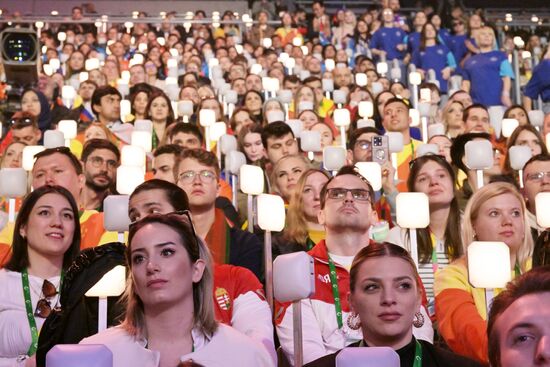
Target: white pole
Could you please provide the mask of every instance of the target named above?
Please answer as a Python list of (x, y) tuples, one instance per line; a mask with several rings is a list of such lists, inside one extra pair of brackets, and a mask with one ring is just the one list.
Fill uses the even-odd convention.
[(266, 297), (269, 305), (272, 311), (274, 310), (273, 301), (273, 272), (272, 249), (272, 244), (271, 231), (265, 231), (264, 240), (264, 251), (265, 271), (266, 293)]
[(292, 305), (293, 309), (293, 325), (294, 347), (294, 366), (298, 367), (302, 367), (303, 363), (303, 356), (302, 335), (301, 300), (297, 300), (299, 301), (294, 301)]
[(418, 270), (419, 263), (418, 261), (417, 238), (417, 233), (415, 228), (411, 228), (410, 231), (410, 240), (411, 244), (410, 253), (413, 260)]
[(8, 218), (11, 223), (15, 222), (15, 215), (16, 203), (16, 199), (14, 198), (9, 198), (9, 214)]
[(107, 297), (99, 297), (98, 306), (98, 332), (100, 332), (106, 329), (107, 327)]

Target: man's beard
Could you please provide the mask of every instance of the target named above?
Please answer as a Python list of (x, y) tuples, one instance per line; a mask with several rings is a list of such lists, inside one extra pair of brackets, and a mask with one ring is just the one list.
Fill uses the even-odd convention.
[[(86, 178), (86, 186), (96, 192), (100, 192), (109, 190), (113, 185), (113, 181), (107, 176), (105, 175), (94, 175), (96, 176)], [(102, 176), (107, 178), (107, 180), (104, 184), (100, 183), (96, 183), (94, 179), (99, 176)]]

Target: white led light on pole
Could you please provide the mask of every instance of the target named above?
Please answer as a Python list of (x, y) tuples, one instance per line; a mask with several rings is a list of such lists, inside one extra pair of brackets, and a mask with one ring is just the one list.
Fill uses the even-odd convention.
[(232, 191), (232, 202), (234, 207), (236, 208), (238, 207), (237, 200), (237, 187), (238, 175), (240, 171), (240, 167), (246, 164), (246, 156), (241, 152), (236, 150), (232, 150), (226, 153), (225, 160), (225, 168), (230, 174), (230, 179)]
[(336, 366), (341, 367), (400, 367), (400, 360), (399, 356), (395, 350), (389, 347), (376, 347), (360, 348), (346, 347), (339, 352), (336, 357)]
[(133, 131), (141, 131), (148, 132), (152, 134), (153, 130), (153, 125), (151, 120), (139, 119), (141, 120), (136, 120), (134, 123)]
[(322, 88), (324, 92), (325, 90), (325, 97), (328, 99), (330, 99), (330, 93), (334, 91), (334, 81), (331, 79), (322, 79)]
[(419, 86), (421, 83), (421, 75), (418, 71), (414, 71), (410, 73), (409, 74), (409, 83), (412, 87), (411, 93), (412, 95), (412, 103), (414, 108), (418, 108), (418, 96), (419, 92), (418, 90)]
[(128, 166), (122, 165), (117, 168), (116, 179), (116, 189), (120, 194), (129, 195), (134, 191), (137, 186), (144, 182), (144, 172), (142, 167), (134, 166)]
[(95, 58), (90, 58), (85, 61), (85, 70), (88, 71), (89, 71), (101, 68), (100, 67), (100, 63), (99, 59)]
[(121, 165), (125, 166), (129, 166), (138, 167), (143, 169), (146, 164), (146, 155), (145, 151), (142, 146), (128, 145), (124, 145), (121, 150)]
[(334, 110), (333, 115), (334, 122), (336, 126), (340, 128), (341, 146), (346, 150), (346, 139), (347, 141), (346, 133), (346, 129), (350, 124), (350, 113), (348, 109), (343, 108), (339, 108)]
[(262, 40), (262, 44), (264, 48), (268, 49), (271, 48), (272, 44), (272, 42), (271, 38), (263, 38)]
[(252, 66), (250, 68), (250, 74), (259, 75), (260, 75), (263, 69), (261, 64), (252, 64)]
[(506, 138), (509, 138), (512, 134), (515, 129), (519, 126), (519, 121), (516, 119), (506, 118), (502, 120), (502, 136)]
[(134, 146), (138, 146), (142, 148), (145, 152), (151, 152), (152, 150), (152, 135), (150, 132), (144, 131), (138, 131), (134, 130), (131, 135), (131, 145)]
[(490, 124), (493, 128), (496, 138), (500, 137), (502, 126), (502, 121), (504, 113), (504, 110), (502, 106), (490, 106), (488, 109)]
[(313, 161), (314, 157), (314, 152), (321, 152), (321, 136), (319, 131), (305, 130), (301, 132), (300, 138), (300, 142), (301, 150), (308, 153), (308, 158)]
[(375, 121), (372, 119), (360, 119), (358, 120), (357, 121), (357, 129), (359, 129), (365, 127), (376, 127), (375, 125)]
[(120, 101), (120, 118), (123, 123), (128, 121), (128, 117), (131, 113), (132, 106), (131, 108), (131, 102), (128, 100), (124, 99)]
[(264, 263), (266, 286), (266, 297), (271, 309), (273, 310), (273, 272), (272, 249), (271, 232), (279, 232), (283, 230), (285, 226), (286, 213), (283, 199), (279, 195), (261, 194), (257, 198), (257, 210), (258, 226), (265, 231), (264, 242)]
[(398, 132), (387, 132), (386, 134), (388, 137), (388, 149), (391, 154), (391, 160), (395, 171), (394, 178), (397, 182), (398, 178), (398, 161), (397, 157), (398, 153), (402, 151), (404, 147), (403, 141), (403, 137), (402, 133)]
[(266, 112), (266, 119), (269, 125), (269, 123), (272, 123), (278, 121), (284, 121), (285, 119), (285, 112), (284, 112), (280, 110), (272, 110)]
[(510, 163), (511, 168), (518, 171), (520, 187), (523, 188), (524, 186), (523, 168), (526, 162), (531, 158), (532, 154), (531, 148), (527, 146), (521, 146), (517, 145), (509, 148), (508, 152)]
[(410, 233), (410, 253), (417, 267), (419, 266), (418, 257), (417, 239), (416, 228), (427, 228), (430, 223), (429, 200), (427, 195), (423, 193), (411, 192), (399, 193), (396, 198), (396, 216), (397, 222), (400, 227), (409, 229)]
[(367, 75), (364, 73), (357, 73), (355, 76), (355, 84), (360, 87), (364, 87), (367, 85), (368, 81)]
[(529, 122), (530, 120), (531, 125), (535, 126), (535, 127), (539, 132), (543, 125), (544, 117), (544, 112), (540, 110), (533, 110), (528, 112)]
[(9, 199), (8, 202), (8, 220), (11, 224), (15, 222), (16, 198), (25, 196), (27, 192), (27, 172), (22, 168), (2, 168), (0, 171), (0, 195)]
[(91, 288), (85, 293), (86, 297), (99, 297), (98, 310), (98, 332), (104, 331), (107, 327), (107, 301), (108, 297), (120, 296), (124, 291), (126, 283), (126, 270), (125, 266), (117, 265), (108, 272)]
[(420, 91), (420, 101), (423, 102), (430, 104), (431, 100), (431, 90), (428, 88), (421, 88)]
[(421, 117), (422, 133), (423, 143), (427, 143), (428, 139), (428, 119), (430, 115), (431, 104), (427, 102), (420, 102), (418, 108), (419, 113)]
[(46, 130), (44, 133), (44, 147), (47, 149), (60, 147), (64, 147), (65, 145), (64, 133), (58, 130)]
[(235, 107), (235, 106), (238, 102), (238, 96), (237, 91), (230, 89), (225, 92), (224, 98), (225, 96), (225, 101), (227, 105), (227, 110), (226, 108), (228, 118), (230, 118), (233, 114)]
[(127, 97), (129, 93), (129, 81), (124, 79), (117, 79), (117, 89), (123, 98)]
[(381, 165), (376, 162), (357, 162), (355, 165), (362, 176), (365, 177), (375, 191), (379, 191), (382, 187), (382, 174)]
[(333, 93), (333, 100), (335, 104), (337, 104), (338, 109), (340, 109), (346, 104), (347, 100), (347, 95), (346, 91), (342, 90), (334, 90)]
[(89, 78), (89, 73), (85, 71), (79, 73), (79, 79), (80, 83), (81, 83), (88, 80)]
[(278, 92), (278, 97), (279, 101), (283, 104), (285, 111), (285, 120), (288, 120), (289, 116), (289, 107), (293, 97), (292, 92), (293, 91), (289, 90), (283, 89)]
[(108, 231), (118, 232), (118, 242), (124, 243), (124, 232), (128, 231), (131, 222), (128, 215), (129, 201), (129, 195), (109, 195), (103, 200), (104, 216), (104, 228)]
[(210, 135), (211, 142), (215, 142), (216, 144), (216, 153), (220, 167), (221, 169), (221, 150), (220, 146), (219, 141), (220, 138), (227, 133), (227, 127), (226, 123), (222, 121), (223, 122), (217, 122), (215, 123), (211, 126)]
[(420, 125), (420, 114), (419, 110), (412, 108), (408, 110), (409, 114), (410, 122), (410, 126), (415, 127)]
[(297, 119), (291, 119), (284, 122), (288, 125), (289, 125), (293, 133), (295, 138), (301, 138), (301, 136), (303, 129), (303, 124), (301, 120)]
[(511, 279), (511, 270), (510, 251), (508, 246), (503, 242), (475, 241), (470, 243), (467, 250), (468, 270), (469, 281), (475, 288), (485, 288), (486, 304), (487, 315), (488, 316), (492, 301), (494, 288), (504, 288)]
[(387, 62), (379, 62), (378, 64), (377, 62), (376, 69), (378, 74), (382, 76), (380, 77), (385, 77), (388, 71), (388, 66)]
[(182, 118), (184, 123), (188, 123), (189, 122), (189, 118), (193, 115), (193, 102), (189, 100), (182, 100), (178, 102), (178, 115), (183, 117)]
[(374, 114), (373, 103), (370, 101), (360, 101), (358, 105), (358, 112), (361, 117), (365, 119), (370, 119), (373, 115)]
[(331, 72), (335, 67), (335, 61), (332, 59), (326, 59), (325, 62), (324, 61), (326, 71)]
[[(61, 61), (60, 60), (56, 58), (53, 58), (49, 60), (49, 64), (51, 67), (53, 71), (53, 72), (57, 72), (59, 69), (61, 65)], [(63, 93), (62, 94), (62, 99), (63, 97)], [(63, 92), (63, 88), (62, 91)]]
[(435, 123), (428, 126), (428, 137), (430, 138), (434, 136), (441, 135), (445, 135), (445, 126), (441, 123)]
[(25, 171), (32, 171), (35, 160), (36, 160), (35, 155), (45, 150), (44, 146), (37, 145), (35, 146), (26, 146), (23, 148), (22, 159), (22, 167), (23, 167)]
[(216, 117), (215, 112), (214, 110), (206, 109), (201, 109), (199, 112), (199, 117), (200, 125), (204, 127), (205, 128), (205, 132), (206, 150), (210, 152), (210, 129), (212, 125), (216, 122)]
[(289, 57), (285, 62), (284, 64), (285, 66), (288, 70), (288, 75), (292, 75), (293, 74), (293, 70), (296, 65), (295, 59), (291, 57)]
[(328, 146), (323, 149), (323, 165), (325, 170), (333, 172), (333, 177), (338, 170), (346, 164), (346, 149), (342, 147)]
[(65, 145), (66, 147), (70, 147), (71, 140), (77, 137), (77, 122), (73, 120), (61, 120), (58, 124), (57, 130), (61, 131), (63, 133), (65, 141)]
[(254, 222), (254, 197), (263, 193), (264, 189), (264, 176), (262, 168), (257, 166), (245, 164), (240, 167), (240, 171), (239, 178), (241, 190), (244, 193), (248, 195), (248, 226), (249, 232), (253, 232)]
[(535, 207), (537, 222), (538, 226), (545, 229), (550, 227), (550, 192), (539, 192), (535, 198)]
[(303, 349), (302, 332), (303, 326), (302, 321), (301, 300), (310, 298), (315, 292), (315, 280), (314, 259), (304, 251), (300, 251), (278, 256), (273, 263), (273, 287), (275, 299), (279, 302), (292, 302), (294, 361), (294, 366), (302, 366), (303, 362)]
[(494, 162), (493, 150), (491, 142), (484, 139), (485, 140), (470, 141), (465, 144), (465, 155), (466, 165), (468, 168), (476, 170), (477, 178), (477, 188), (479, 189), (484, 186), (483, 174), (483, 170), (492, 167)]
[(76, 92), (74, 87), (70, 85), (66, 85), (62, 87), (62, 99), (64, 104), (66, 108), (72, 109), (74, 100), (76, 96)]
[(416, 158), (426, 155), (438, 155), (439, 153), (439, 148), (437, 144), (423, 144), (418, 147), (418, 148), (416, 152)]

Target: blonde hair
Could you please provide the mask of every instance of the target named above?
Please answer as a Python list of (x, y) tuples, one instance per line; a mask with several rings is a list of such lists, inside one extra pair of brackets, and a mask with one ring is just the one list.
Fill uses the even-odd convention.
[(305, 169), (307, 170), (313, 167), (311, 163), (305, 156), (298, 154), (293, 155), (289, 155), (281, 157), (274, 166), (272, 172), (270, 176), (270, 180), (272, 191), (277, 192), (275, 193), (281, 194), (280, 188), (278, 187), (277, 180), (277, 175), (281, 168), (282, 164), (288, 160), (293, 158), (297, 159), (301, 161), (305, 164)]
[(517, 254), (517, 260), (522, 272), (528, 271), (527, 265), (528, 261), (532, 256), (534, 244), (528, 228), (530, 228), (525, 203), (521, 195), (516, 188), (512, 184), (504, 182), (495, 182), (486, 185), (473, 194), (469, 200), (464, 213), (462, 236), (463, 253), (467, 255), (467, 248), (473, 240), (475, 236), (475, 231), (472, 225), (478, 217), (480, 208), (486, 201), (495, 197), (506, 194), (511, 194), (520, 202), (524, 226), (524, 237), (523, 242)]
[(302, 174), (289, 201), (289, 206), (287, 212), (284, 234), (285, 238), (291, 241), (294, 241), (305, 247), (308, 237), (307, 220), (304, 214), (303, 190), (309, 177), (316, 173), (319, 173), (326, 177), (328, 182), (329, 177), (325, 172), (317, 169), (309, 169)]
[(132, 272), (131, 247), (133, 236), (145, 225), (153, 223), (163, 224), (170, 227), (180, 235), (183, 246), (186, 250), (193, 264), (199, 259), (204, 261), (205, 265), (202, 277), (198, 282), (193, 284), (193, 319), (194, 327), (199, 329), (204, 335), (211, 337), (217, 329), (218, 325), (214, 315), (213, 292), (213, 273), (211, 256), (207, 246), (194, 232), (192, 225), (184, 214), (170, 213), (172, 214), (151, 214), (130, 227), (126, 257), (130, 271), (127, 278), (126, 287), (122, 300), (126, 305), (126, 314), (122, 326), (129, 334), (137, 338), (147, 338), (147, 331), (145, 325), (145, 316), (144, 305), (135, 290)]

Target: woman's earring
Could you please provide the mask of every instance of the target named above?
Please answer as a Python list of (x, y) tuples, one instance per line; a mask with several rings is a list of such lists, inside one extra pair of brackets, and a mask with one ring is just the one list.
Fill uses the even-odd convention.
[(348, 316), (346, 322), (347, 326), (352, 330), (359, 330), (361, 327), (361, 321), (358, 314), (354, 312), (351, 312)]
[(416, 328), (421, 328), (424, 324), (425, 320), (423, 315), (419, 312), (416, 312), (414, 316), (413, 322), (413, 326)]

